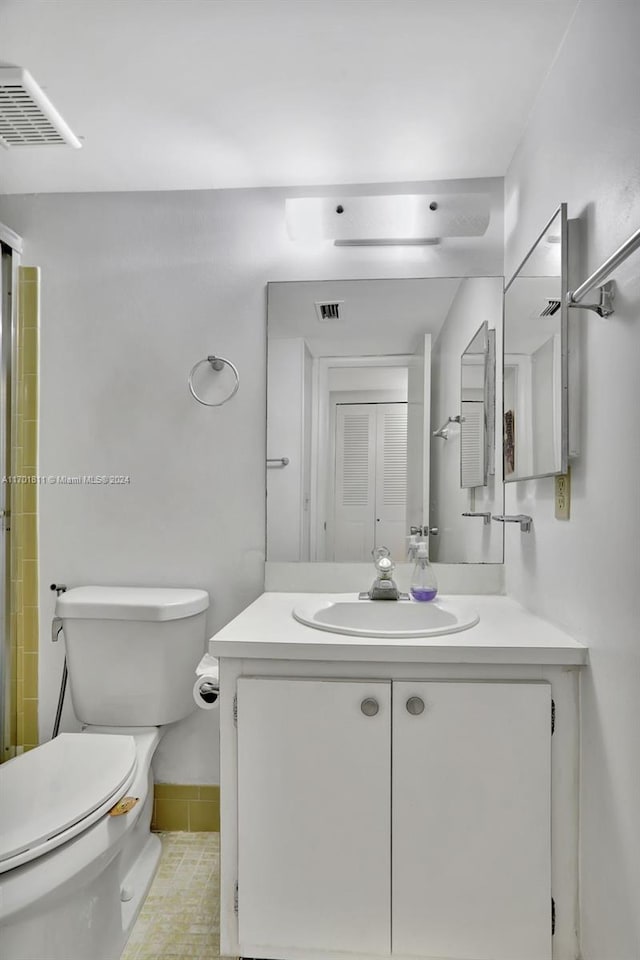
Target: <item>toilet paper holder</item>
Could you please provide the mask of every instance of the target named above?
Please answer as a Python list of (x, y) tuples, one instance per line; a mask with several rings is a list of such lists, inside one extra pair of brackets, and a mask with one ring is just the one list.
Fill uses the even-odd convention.
[(193, 694), (196, 705), (201, 709), (210, 710), (218, 707), (220, 694), (219, 683), (219, 665), (217, 659), (205, 654), (196, 668), (196, 679), (193, 690)]
[(209, 704), (214, 704), (217, 700), (219, 696), (219, 689), (212, 681), (206, 681), (202, 683), (198, 687), (200, 698)]

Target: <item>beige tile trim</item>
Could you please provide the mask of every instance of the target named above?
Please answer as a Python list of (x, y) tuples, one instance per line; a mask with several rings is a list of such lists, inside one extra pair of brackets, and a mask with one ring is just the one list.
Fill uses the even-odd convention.
[(220, 832), (220, 788), (216, 785), (192, 785), (157, 783), (154, 788), (154, 806), (152, 824), (152, 829), (159, 831)]
[(17, 314), (12, 372), (10, 473), (13, 478), (10, 493), (9, 578), (11, 675), (9, 687), (9, 742), (4, 745), (3, 759), (36, 747), (38, 743), (38, 520), (37, 512), (38, 494), (36, 479), (38, 472), (39, 350), (39, 314), (40, 272), (36, 267), (19, 267), (17, 278)]

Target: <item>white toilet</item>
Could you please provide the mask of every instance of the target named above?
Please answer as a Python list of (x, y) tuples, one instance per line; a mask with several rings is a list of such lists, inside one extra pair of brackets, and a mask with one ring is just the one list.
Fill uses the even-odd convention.
[[(0, 958), (13, 960), (118, 960), (149, 887), (160, 856), (160, 840), (150, 833), (153, 799), (152, 758), (165, 726), (183, 718), (196, 709), (192, 693), (195, 669), (204, 651), (208, 594), (202, 590), (87, 586), (69, 590), (57, 600), (56, 615), (62, 618), (74, 712), (85, 727), (82, 733), (64, 734), (0, 766)], [(115, 817), (108, 812), (125, 796), (139, 799), (128, 812)]]

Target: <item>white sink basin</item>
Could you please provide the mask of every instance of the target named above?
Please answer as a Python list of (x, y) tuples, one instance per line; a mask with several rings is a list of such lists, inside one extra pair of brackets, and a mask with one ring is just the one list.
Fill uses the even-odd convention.
[(463, 603), (442, 598), (429, 602), (417, 602), (412, 600), (388, 601), (358, 600), (355, 596), (353, 600), (336, 600), (320, 599), (303, 603), (293, 609), (292, 613), (294, 618), (307, 626), (324, 631), (364, 637), (400, 638), (427, 637), (454, 633), (471, 628), (479, 622), (478, 614)]

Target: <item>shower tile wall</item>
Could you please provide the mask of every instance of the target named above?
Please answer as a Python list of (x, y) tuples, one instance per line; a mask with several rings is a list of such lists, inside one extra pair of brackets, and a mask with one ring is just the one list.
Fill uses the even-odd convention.
[(11, 517), (10, 542), (10, 624), (11, 668), (9, 733), (11, 754), (19, 754), (38, 745), (38, 540), (37, 517), (38, 386), (39, 310), (39, 268), (22, 266), (18, 271), (18, 303), (13, 365), (10, 472), (14, 480), (11, 485), (10, 507)]

